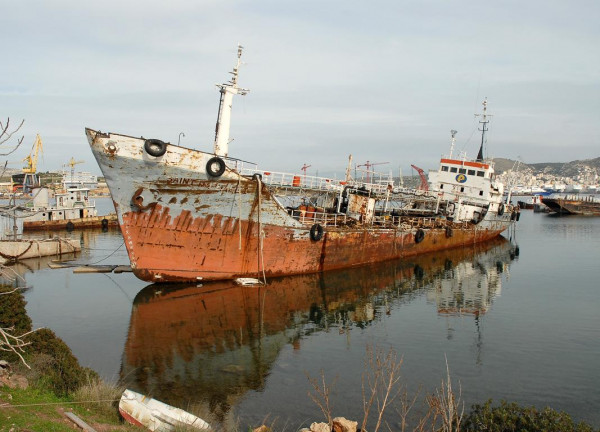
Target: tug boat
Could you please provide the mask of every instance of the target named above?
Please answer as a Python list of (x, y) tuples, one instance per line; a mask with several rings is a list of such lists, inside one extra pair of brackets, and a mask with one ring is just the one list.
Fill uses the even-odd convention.
[(344, 180), (293, 174), (259, 169), (254, 165), (229, 156), (229, 133), (233, 95), (247, 95), (248, 90), (237, 86), (242, 50), (240, 46), (230, 82), (219, 85), (220, 100), (213, 152), (204, 152), (157, 140), (86, 129), (87, 138), (110, 191), (134, 274), (140, 279), (151, 282), (183, 282), (247, 278), (260, 278), (318, 272), (367, 264), (483, 242), (498, 236), (518, 220), (518, 207), (503, 201), (504, 186), (496, 179), (493, 162), (483, 158), (483, 145), (489, 120), (485, 101), (479, 123), (483, 126), (481, 147), (476, 160), (451, 156), (455, 138), (453, 133), (450, 155), (441, 159), (438, 170), (429, 172), (429, 190), (398, 188), (391, 177), (368, 175), (366, 180), (352, 178), (348, 169)]

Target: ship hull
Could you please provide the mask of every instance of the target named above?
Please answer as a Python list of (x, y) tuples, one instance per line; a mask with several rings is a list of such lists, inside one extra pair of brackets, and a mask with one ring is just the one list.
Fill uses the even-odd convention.
[(595, 200), (592, 196), (587, 198), (580, 198), (576, 199), (570, 198), (544, 198), (543, 203), (553, 212), (560, 214), (585, 215), (586, 216), (600, 216), (600, 201)]
[(382, 224), (324, 225), (320, 236), (311, 232), (312, 223), (291, 216), (260, 178), (239, 175), (236, 161), (226, 160), (226, 170), (216, 178), (207, 173), (207, 166), (214, 155), (167, 144), (165, 153), (155, 157), (144, 151), (144, 139), (112, 134), (103, 134), (86, 128), (89, 142), (110, 189), (134, 274), (142, 280), (153, 282), (181, 282), (229, 279), (244, 277), (269, 277), (326, 271), (399, 258), (482, 242), (497, 236), (511, 224), (511, 215), (490, 212), (477, 224), (415, 219), (410, 223), (386, 226)]

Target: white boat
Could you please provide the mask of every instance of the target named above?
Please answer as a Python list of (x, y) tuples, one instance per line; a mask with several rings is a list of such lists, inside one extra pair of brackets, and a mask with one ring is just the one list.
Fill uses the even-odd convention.
[(39, 240), (33, 239), (0, 240), (0, 263), (4, 263), (9, 262), (32, 258), (38, 258), (44, 256), (60, 256), (64, 254), (77, 252), (81, 250), (80, 241), (75, 239), (68, 239), (56, 237), (57, 238)]
[(206, 422), (198, 417), (179, 408), (176, 408), (154, 399), (128, 389), (124, 391), (119, 404), (119, 411), (125, 420), (132, 424), (144, 427), (152, 431), (164, 432), (173, 431), (179, 427), (186, 427), (201, 430), (210, 430), (210, 425)]

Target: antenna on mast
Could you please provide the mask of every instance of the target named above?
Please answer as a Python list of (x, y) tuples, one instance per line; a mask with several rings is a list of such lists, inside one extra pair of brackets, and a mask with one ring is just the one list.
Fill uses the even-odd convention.
[(239, 94), (243, 96), (247, 94), (250, 90), (238, 87), (238, 76), (241, 63), (241, 59), (243, 47), (238, 43), (237, 58), (237, 62), (233, 69), (230, 73), (233, 77), (226, 83), (216, 85), (220, 90), (220, 99), (218, 115), (215, 132), (214, 151), (215, 155), (227, 157), (228, 153), (228, 146), (231, 141), (229, 137), (230, 131), (231, 117), (233, 96)]
[(451, 146), (450, 151), (449, 158), (452, 159), (452, 155), (455, 144), (457, 131), (455, 130), (451, 130)]
[(489, 122), (488, 117), (491, 117), (491, 115), (487, 114), (487, 98), (485, 98), (483, 102), (483, 110), (482, 114), (475, 114), (476, 118), (477, 117), (481, 116), (482, 119), (478, 122), (483, 125), (480, 130), (482, 133), (482, 138), (480, 147), (476, 161), (483, 162), (484, 157), (483, 156), (483, 147), (485, 140), (485, 132), (488, 131), (487, 126)]

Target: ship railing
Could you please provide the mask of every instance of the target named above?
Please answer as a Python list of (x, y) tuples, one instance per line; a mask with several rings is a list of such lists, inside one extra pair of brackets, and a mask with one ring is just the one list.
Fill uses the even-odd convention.
[(329, 191), (341, 191), (347, 186), (358, 189), (363, 188), (375, 194), (383, 194), (390, 189), (390, 184), (381, 182), (375, 183), (368, 183), (352, 180), (348, 181), (323, 177), (303, 175), (281, 172), (266, 171), (252, 168), (242, 168), (240, 170), (240, 174), (244, 176), (252, 176), (255, 174), (260, 174), (262, 178), (262, 182), (267, 185), (273, 186), (314, 190)]
[(307, 225), (312, 225), (316, 223), (320, 224), (323, 226), (337, 226), (346, 224), (348, 218), (347, 214), (320, 212), (310, 207), (306, 209), (291, 209), (287, 211), (292, 217), (301, 223)]

